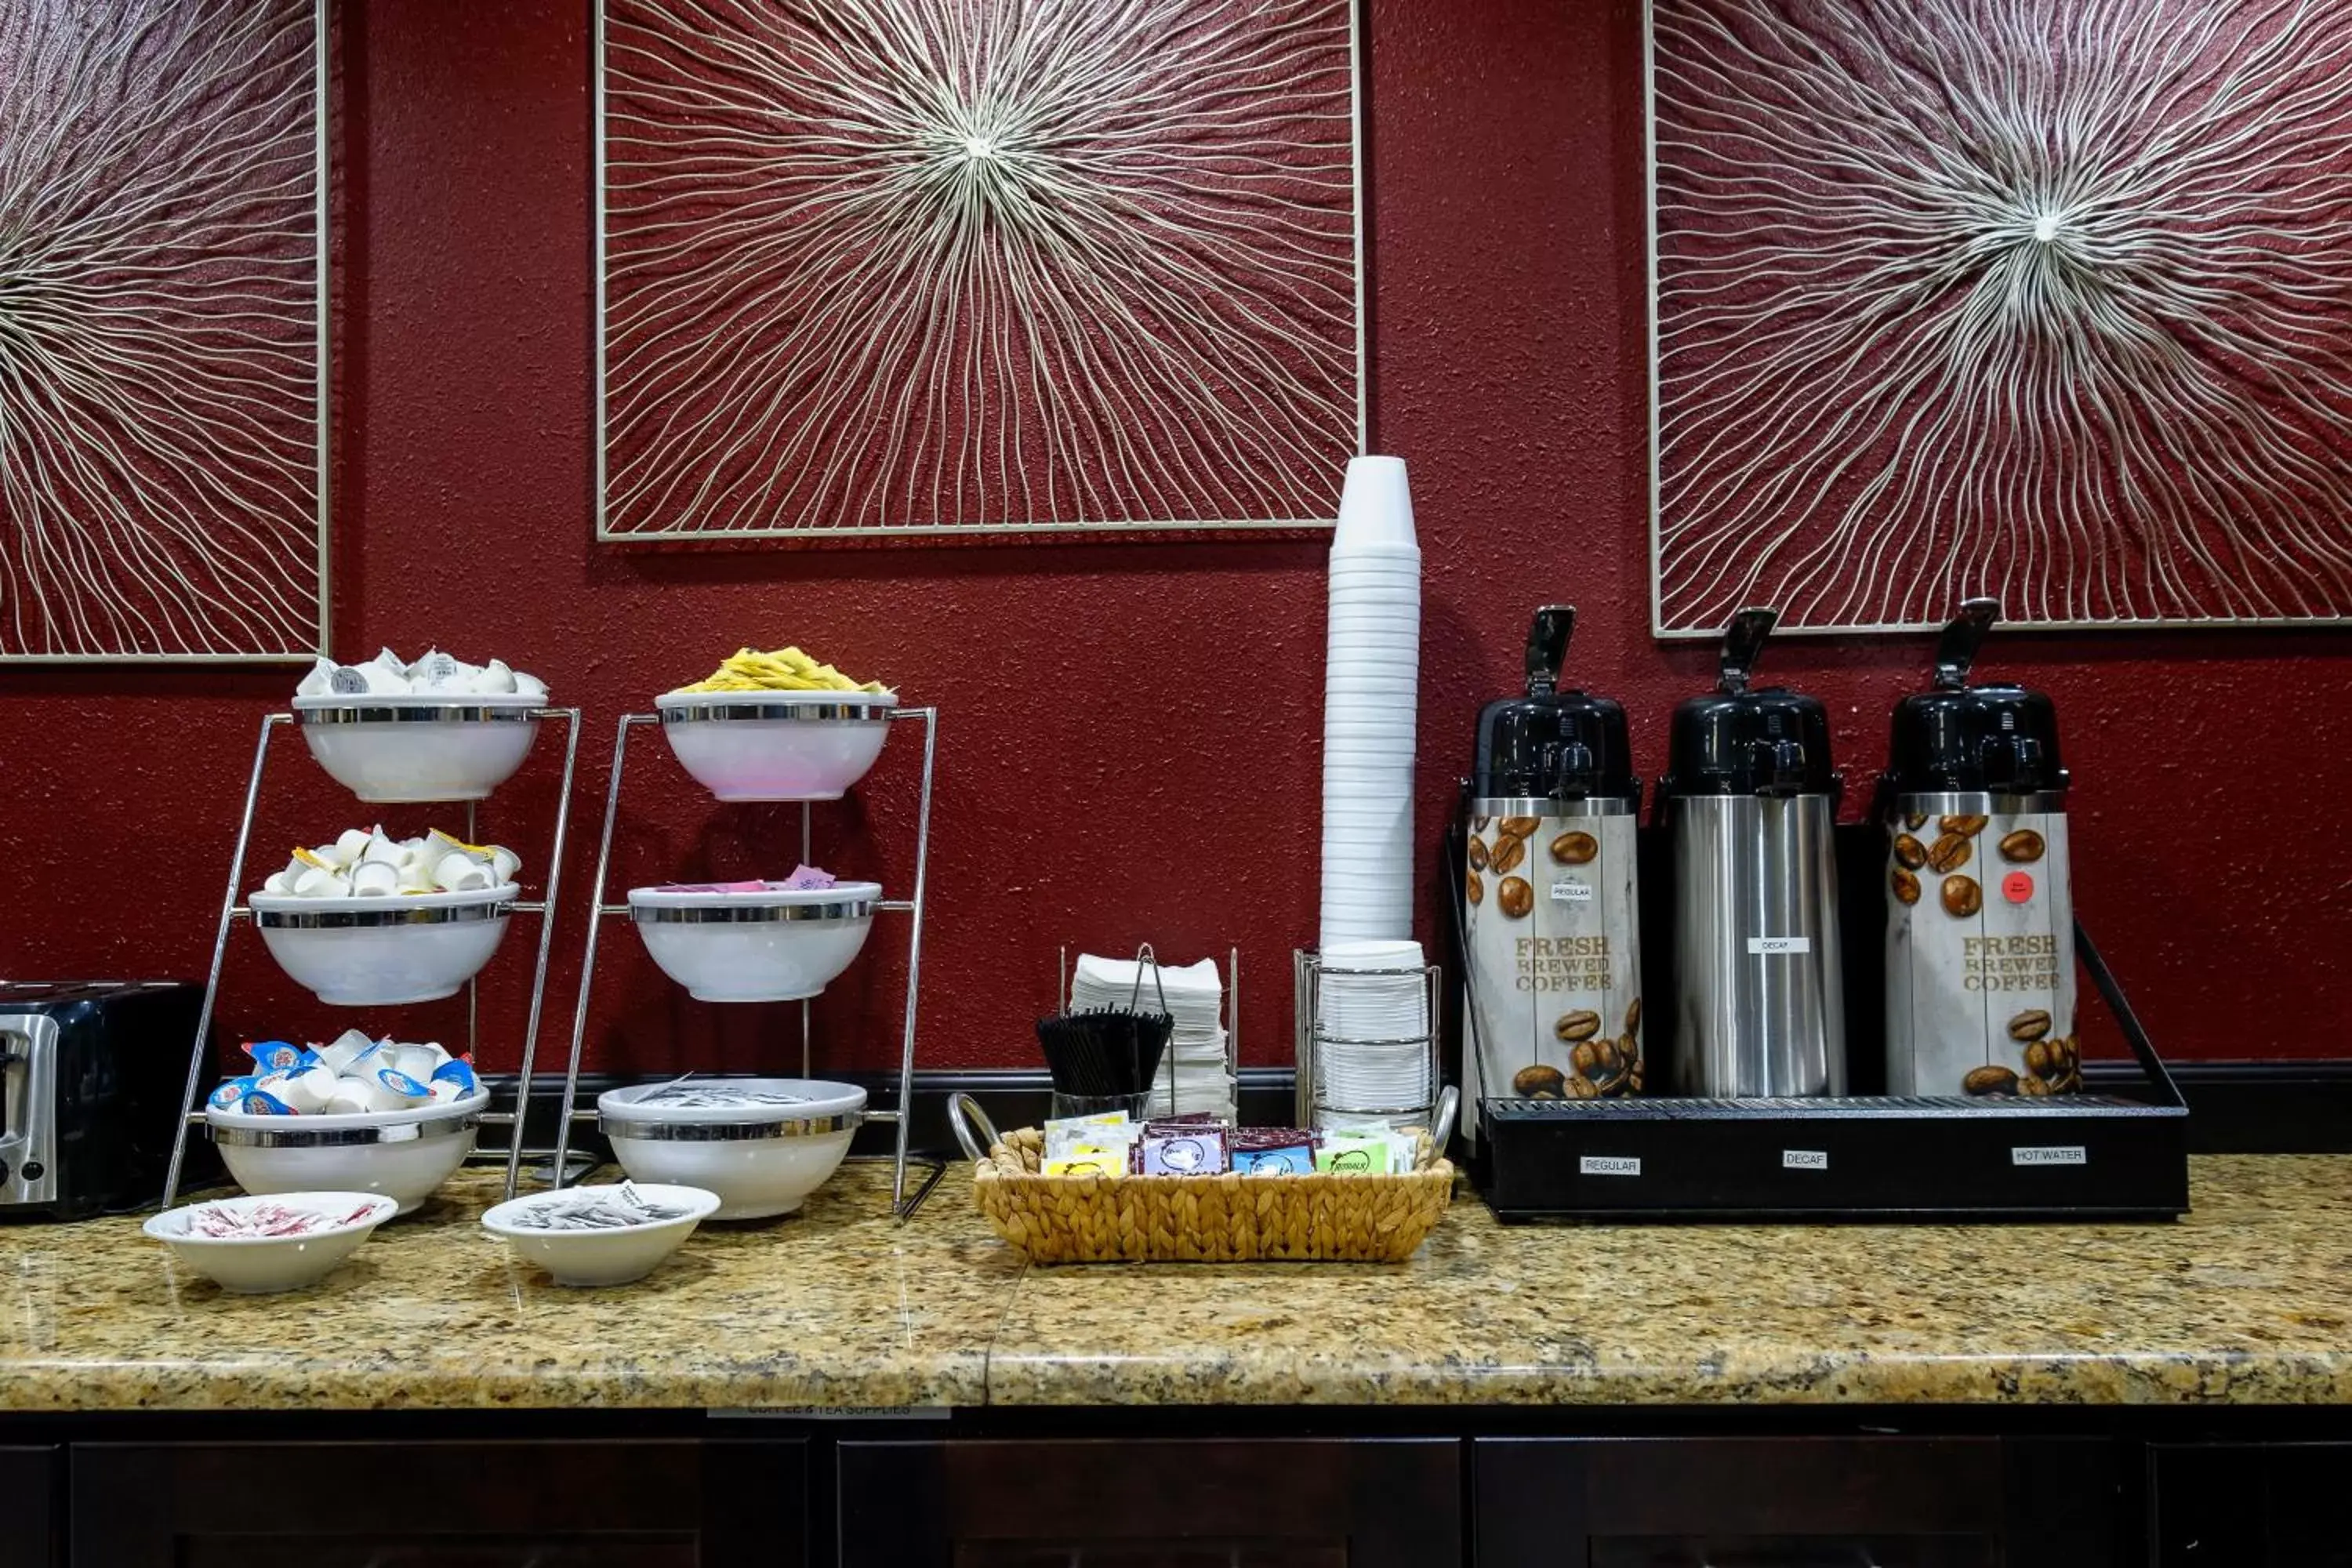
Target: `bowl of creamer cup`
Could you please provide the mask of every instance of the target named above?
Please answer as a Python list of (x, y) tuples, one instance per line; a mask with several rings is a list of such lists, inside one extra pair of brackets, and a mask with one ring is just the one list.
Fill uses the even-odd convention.
[(365, 896), (321, 897), (256, 892), (247, 900), (265, 945), (281, 969), (328, 1004), (349, 1006), (402, 1005), (452, 996), (487, 963), (502, 940), (521, 889), (512, 882), (478, 890)]
[(558, 1285), (579, 1287), (614, 1286), (634, 1282), (655, 1271), (720, 1205), (717, 1194), (690, 1186), (627, 1183), (579, 1186), (530, 1194), (498, 1205), (482, 1215), (483, 1226), (506, 1241), (517, 1259), (547, 1271)]
[(489, 1091), (478, 1086), (467, 1096), (446, 1102), (420, 1101), (414, 1109), (338, 1113), (286, 1114), (206, 1106), (206, 1128), (233, 1179), (250, 1194), (273, 1194), (309, 1190), (358, 1191), (393, 1198), (396, 1214), (409, 1214), (425, 1203), (474, 1152), (483, 1113), (488, 1109)]
[(361, 801), (370, 803), (468, 802), (485, 798), (520, 768), (535, 740), (543, 698), (511, 694), (297, 697), (291, 708), (314, 760)]

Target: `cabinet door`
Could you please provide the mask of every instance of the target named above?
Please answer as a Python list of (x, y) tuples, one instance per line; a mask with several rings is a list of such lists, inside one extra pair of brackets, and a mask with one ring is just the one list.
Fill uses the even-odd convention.
[(805, 1458), (799, 1443), (641, 1442), (374, 1443), (76, 1446), (70, 1456), (70, 1542), (74, 1568), (797, 1568), (805, 1562)]
[(2309, 1443), (2158, 1446), (2150, 1451), (2155, 1561), (2162, 1568), (2352, 1568), (2352, 1508), (2345, 1499), (2346, 1478), (2352, 1477), (2352, 1444)]
[(844, 1568), (1441, 1568), (1462, 1562), (1459, 1442), (1450, 1439), (1272, 1439), (1134, 1441), (995, 1441), (844, 1444), (839, 1454), (840, 1561)]
[(2111, 1562), (2119, 1493), (2111, 1447), (2096, 1441), (2009, 1442), (1995, 1438), (1826, 1437), (1698, 1439), (1483, 1439), (1473, 1446), (1479, 1568), (2097, 1568)]
[(44, 1447), (0, 1447), (0, 1568), (57, 1568), (60, 1559), (58, 1492), (62, 1472), (60, 1449)]

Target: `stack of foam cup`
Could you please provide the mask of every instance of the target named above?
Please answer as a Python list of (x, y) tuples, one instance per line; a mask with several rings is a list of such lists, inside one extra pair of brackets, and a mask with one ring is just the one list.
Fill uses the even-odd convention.
[(1394, 457), (1363, 456), (1350, 460), (1329, 563), (1322, 829), (1320, 946), (1358, 940), (1401, 940), (1412, 934), (1413, 783), (1418, 688), (1421, 565), (1404, 461)]

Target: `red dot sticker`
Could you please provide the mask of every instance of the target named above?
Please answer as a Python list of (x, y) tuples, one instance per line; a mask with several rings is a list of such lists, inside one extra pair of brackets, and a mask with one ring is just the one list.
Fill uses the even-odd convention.
[(2022, 870), (2011, 870), (2002, 878), (2001, 888), (2004, 898), (2012, 904), (2022, 904), (2031, 900), (2035, 889), (2035, 884), (2030, 873)]

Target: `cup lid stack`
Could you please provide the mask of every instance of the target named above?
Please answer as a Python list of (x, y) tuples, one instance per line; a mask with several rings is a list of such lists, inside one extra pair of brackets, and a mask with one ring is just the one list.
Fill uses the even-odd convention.
[(1395, 457), (1362, 456), (1349, 461), (1329, 563), (1323, 795), (1320, 946), (1355, 940), (1401, 940), (1412, 935), (1413, 771), (1417, 737), (1421, 564), (1405, 463)]

